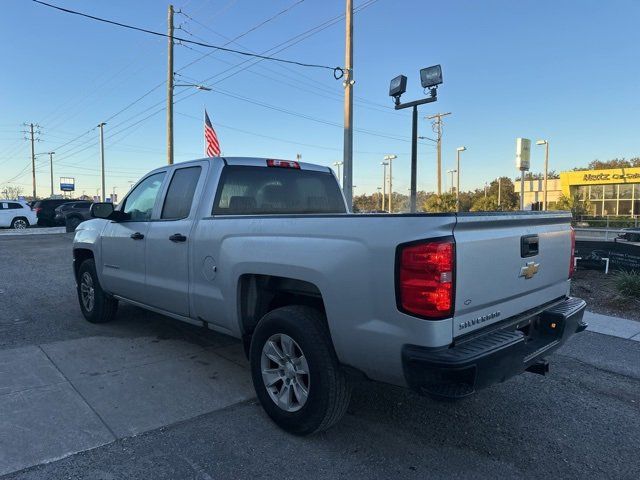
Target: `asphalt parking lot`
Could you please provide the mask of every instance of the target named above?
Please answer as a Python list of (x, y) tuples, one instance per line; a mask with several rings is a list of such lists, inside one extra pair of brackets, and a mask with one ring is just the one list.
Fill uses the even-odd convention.
[(12, 479), (95, 479), (330, 478), (637, 478), (640, 465), (640, 342), (586, 331), (551, 357), (551, 373), (547, 378), (527, 373), (458, 403), (438, 402), (392, 386), (363, 382), (356, 385), (348, 414), (336, 428), (311, 438), (296, 438), (276, 428), (255, 402), (246, 364), (237, 341), (123, 304), (116, 321), (106, 325), (92, 325), (83, 320), (77, 305), (70, 261), (71, 234), (0, 237), (0, 474)]

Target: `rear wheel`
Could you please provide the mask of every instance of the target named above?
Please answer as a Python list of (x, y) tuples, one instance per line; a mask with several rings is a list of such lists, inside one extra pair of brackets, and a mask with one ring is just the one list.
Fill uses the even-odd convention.
[(254, 387), (261, 405), (274, 422), (286, 431), (299, 435), (306, 435), (327, 429), (340, 420), (348, 407), (351, 391), (347, 379), (338, 362), (323, 315), (313, 308), (302, 306), (287, 306), (271, 311), (261, 319), (252, 336), (250, 351), (250, 362)]
[(19, 218), (15, 218), (12, 220), (10, 228), (15, 229), (26, 229), (29, 225), (29, 223), (27, 219), (22, 217), (17, 217)]
[(86, 320), (92, 323), (104, 323), (113, 319), (117, 311), (118, 301), (104, 292), (101, 287), (96, 272), (94, 259), (86, 259), (80, 266), (78, 273), (78, 281), (77, 292), (81, 310)]

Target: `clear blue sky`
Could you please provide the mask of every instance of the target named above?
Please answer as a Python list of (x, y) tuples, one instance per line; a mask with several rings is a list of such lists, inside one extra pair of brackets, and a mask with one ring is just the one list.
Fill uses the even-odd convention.
[[(463, 154), (462, 189), (476, 188), (499, 175), (515, 176), (514, 159), (516, 136), (550, 139), (552, 168), (557, 171), (583, 165), (594, 159), (640, 155), (640, 61), (640, 1), (468, 1), (380, 0), (355, 15), (355, 128), (383, 133), (399, 139), (383, 138), (360, 131), (355, 134), (354, 182), (357, 193), (374, 191), (382, 182), (381, 159), (386, 152), (399, 154), (394, 164), (394, 190), (406, 193), (409, 185), (410, 112), (394, 112), (387, 94), (389, 79), (403, 72), (409, 79), (404, 101), (420, 97), (418, 70), (427, 65), (442, 63), (445, 83), (439, 88), (439, 102), (420, 108), (420, 135), (434, 136), (424, 116), (438, 111), (454, 113), (446, 120), (443, 143), (443, 172), (454, 166), (456, 146), (465, 145), (469, 150)], [(0, 24), (4, 37), (0, 50), (4, 67), (0, 76), (0, 186), (12, 179), (30, 193), (29, 147), (20, 134), (22, 122), (39, 123), (42, 131), (36, 152), (54, 150), (54, 176), (75, 176), (78, 191), (94, 195), (99, 184), (97, 130), (63, 147), (65, 143), (106, 120), (107, 189), (123, 193), (139, 176), (165, 162), (165, 118), (166, 40), (58, 12), (25, 0), (4, 0)], [(206, 52), (204, 48), (175, 46), (175, 70), (180, 73), (179, 82), (204, 82), (215, 89), (209, 93), (187, 89), (176, 90), (175, 121), (176, 161), (185, 160), (202, 155), (202, 108), (206, 105), (226, 155), (292, 158), (300, 152), (304, 160), (329, 165), (342, 157), (342, 86), (329, 71), (287, 67), (264, 61), (242, 71), (232, 67), (247, 59), (219, 51), (183, 69)], [(175, 5), (207, 28), (177, 13), (176, 24), (184, 27), (175, 34), (221, 44), (290, 6), (298, 0), (175, 0)], [(343, 13), (344, 0), (305, 0), (284, 14), (241, 38), (233, 47), (262, 52)], [(167, 2), (158, 0), (49, 0), (57, 5), (160, 31), (166, 31)], [(344, 24), (343, 20), (276, 54), (282, 58), (329, 65), (344, 64)], [(419, 148), (419, 189), (435, 190), (435, 148), (427, 142)], [(39, 193), (49, 193), (48, 161), (40, 156), (37, 176)], [(532, 156), (532, 170), (541, 171), (544, 148), (535, 147)], [(315, 121), (256, 105), (255, 101), (321, 120)], [(108, 119), (157, 85), (157, 89), (113, 119)]]

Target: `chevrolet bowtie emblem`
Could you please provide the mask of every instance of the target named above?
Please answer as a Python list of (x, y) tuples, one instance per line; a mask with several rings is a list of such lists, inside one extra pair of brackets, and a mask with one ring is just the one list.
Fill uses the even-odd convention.
[(537, 273), (539, 268), (539, 264), (534, 262), (528, 262), (525, 266), (521, 267), (520, 273), (519, 277), (525, 277), (525, 279), (530, 279)]

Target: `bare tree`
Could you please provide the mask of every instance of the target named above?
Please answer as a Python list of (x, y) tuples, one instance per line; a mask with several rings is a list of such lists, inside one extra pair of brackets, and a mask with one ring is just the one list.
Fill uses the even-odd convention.
[(23, 191), (22, 187), (15, 185), (8, 185), (8, 184), (0, 189), (0, 192), (5, 199), (10, 199), (17, 200), (20, 195), (21, 195)]

